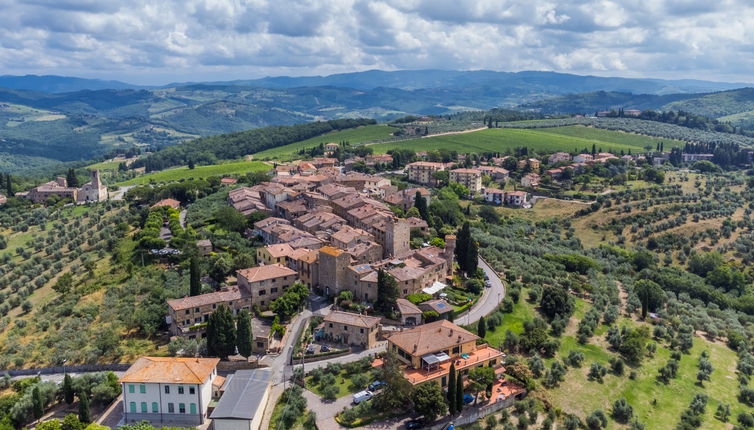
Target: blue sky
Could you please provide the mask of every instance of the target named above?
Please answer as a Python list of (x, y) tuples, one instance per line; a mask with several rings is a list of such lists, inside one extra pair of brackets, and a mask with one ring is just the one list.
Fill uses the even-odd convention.
[(225, 80), (277, 75), (315, 75), (375, 69), (391, 70), (432, 68), (466, 70), (484, 69), (505, 71), (544, 70), (607, 76), (685, 78), (727, 81), (750, 81), (754, 68), (754, 2), (747, 0), (593, 0), (571, 1), (507, 0), (332, 0), (310, 1), (263, 0), (0, 0), (0, 74), (53, 74), (116, 79), (145, 84), (195, 80)]

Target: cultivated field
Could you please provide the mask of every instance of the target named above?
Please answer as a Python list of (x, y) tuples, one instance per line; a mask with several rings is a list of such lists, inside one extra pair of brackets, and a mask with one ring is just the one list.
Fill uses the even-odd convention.
[(353, 145), (361, 143), (390, 138), (392, 134), (396, 129), (386, 125), (369, 125), (360, 127), (333, 132), (302, 141), (266, 150), (255, 154), (255, 158), (262, 159), (291, 159), (296, 158), (299, 150), (316, 146), (322, 143), (349, 141), (348, 142)]
[(473, 152), (505, 152), (518, 147), (525, 147), (538, 152), (552, 152), (556, 151), (579, 152), (585, 149), (590, 150), (594, 144), (598, 150), (617, 152), (643, 152), (645, 146), (655, 147), (658, 142), (665, 142), (665, 148), (683, 143), (680, 142), (621, 132), (574, 126), (542, 129), (517, 129), (509, 128), (487, 129), (472, 133), (432, 137), (405, 141), (376, 144), (372, 146), (376, 153), (384, 153), (391, 149), (400, 148), (418, 151), (430, 149), (445, 149), (462, 153)]
[(243, 174), (251, 172), (268, 170), (272, 167), (269, 164), (259, 161), (243, 162), (235, 162), (204, 166), (196, 166), (193, 170), (186, 167), (175, 168), (147, 174), (116, 184), (117, 185), (140, 185), (154, 182), (157, 183), (175, 181), (183, 179), (200, 179), (214, 176)]

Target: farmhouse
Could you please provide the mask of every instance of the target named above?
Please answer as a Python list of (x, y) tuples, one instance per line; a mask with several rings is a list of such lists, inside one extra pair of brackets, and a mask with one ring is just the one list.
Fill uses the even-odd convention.
[(381, 318), (347, 312), (337, 311), (332, 311), (324, 318), (324, 322), (323, 332), (326, 339), (341, 344), (361, 347), (365, 349), (370, 349), (375, 347), (379, 330)]
[(237, 271), (238, 287), (250, 293), (252, 304), (257, 304), (263, 308), (267, 306), (274, 300), (281, 296), (285, 290), (295, 282), (297, 278), (297, 273), (290, 268), (277, 264), (268, 265), (245, 269)]

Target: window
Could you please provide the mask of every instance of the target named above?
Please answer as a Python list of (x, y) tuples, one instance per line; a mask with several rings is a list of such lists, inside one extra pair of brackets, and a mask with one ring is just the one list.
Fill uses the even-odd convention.
[(200, 312), (200, 308), (196, 307), (198, 308), (195, 308), (195, 312)]
[(170, 394), (170, 386), (166, 385), (165, 384), (164, 389), (165, 394)]
[(182, 386), (178, 386), (178, 394), (184, 394), (184, 387)]
[(362, 333), (364, 333), (364, 329), (362, 328), (360, 328), (360, 333), (364, 334)]
[(271, 292), (271, 294), (277, 293), (278, 291), (278, 289), (273, 287), (270, 292)]
[(189, 387), (189, 394), (194, 395), (196, 391), (195, 387)]
[(190, 314), (190, 310), (188, 309), (186, 309), (185, 312), (186, 315)]
[(133, 384), (129, 384), (128, 389), (130, 394), (131, 393), (135, 393), (135, 386)]
[(344, 331), (348, 331), (348, 326), (343, 325), (345, 326), (343, 326)]
[(130, 412), (132, 413), (137, 413), (136, 402), (130, 402), (129, 408), (130, 406)]
[(141, 383), (139, 387), (139, 391), (141, 394), (145, 394), (146, 392), (146, 385), (142, 384)]
[(186, 413), (185, 403), (179, 403), (179, 413), (184, 414)]
[(212, 307), (214, 309), (218, 308), (217, 307), (217, 304), (213, 304)]
[(333, 323), (329, 323), (329, 328), (333, 328)]
[(190, 406), (190, 413), (193, 414), (197, 414), (197, 408), (195, 403), (191, 403)]
[(159, 407), (157, 402), (152, 402), (152, 413), (159, 413)]
[(140, 405), (141, 413), (148, 413), (147, 404), (146, 402), (141, 402)]
[(266, 290), (259, 290), (258, 295), (261, 296), (265, 295), (266, 294)]
[(173, 413), (175, 412), (174, 408), (174, 404), (172, 403), (168, 403), (168, 411), (169, 413)]
[(196, 318), (195, 318), (194, 322), (196, 323), (200, 323), (202, 322), (202, 318), (200, 317)]
[(457, 354), (460, 353), (460, 346), (455, 346), (454, 348), (453, 346), (452, 352), (453, 354)]
[(264, 346), (263, 342), (257, 342), (257, 347), (260, 348), (264, 347)]

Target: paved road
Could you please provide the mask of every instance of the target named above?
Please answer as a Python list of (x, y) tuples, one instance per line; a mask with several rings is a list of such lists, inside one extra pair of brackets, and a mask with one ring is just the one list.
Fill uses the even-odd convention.
[(505, 287), (503, 282), (492, 268), (483, 260), (479, 258), (478, 264), (486, 273), (491, 283), (491, 287), (484, 290), (482, 295), (478, 301), (466, 315), (455, 319), (455, 323), (462, 326), (471, 324), (477, 322), (480, 318), (493, 312), (499, 305), (505, 296)]
[(183, 227), (185, 230), (186, 226), (186, 219), (187, 211), (188, 210), (184, 209), (180, 211), (179, 216), (179, 222), (182, 228)]
[(109, 194), (109, 199), (112, 200), (123, 200), (124, 194), (130, 189), (135, 187), (135, 185), (130, 185), (128, 186), (121, 186), (115, 191)]

